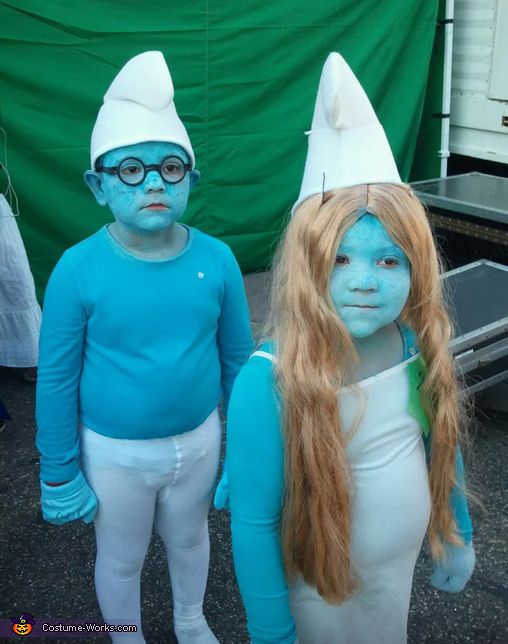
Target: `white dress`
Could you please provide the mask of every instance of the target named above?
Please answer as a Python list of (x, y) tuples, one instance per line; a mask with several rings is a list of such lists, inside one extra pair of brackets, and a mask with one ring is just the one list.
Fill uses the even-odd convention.
[(41, 309), (36, 299), (34, 283), (23, 242), (15, 218), (5, 197), (0, 193), (0, 365), (14, 367), (29, 367), (36, 366), (38, 361), (38, 345), (41, 316)]
[(326, 603), (314, 589), (300, 579), (290, 589), (291, 610), (296, 623), (300, 644), (405, 644), (407, 640), (407, 620), (414, 568), (429, 521), (431, 504), (426, 461), (421, 427), (409, 413), (409, 382), (406, 367), (411, 359), (345, 389), (341, 397), (341, 417), (344, 428), (350, 428), (359, 409), (365, 405), (364, 414), (348, 445), (347, 452), (351, 465), (354, 488), (352, 502), (352, 556), (359, 580), (359, 588), (351, 599), (338, 607)]

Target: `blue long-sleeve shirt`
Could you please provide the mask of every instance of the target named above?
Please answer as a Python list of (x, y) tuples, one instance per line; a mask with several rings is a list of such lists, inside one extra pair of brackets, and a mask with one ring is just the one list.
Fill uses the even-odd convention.
[[(227, 476), (229, 480), (229, 501), (235, 570), (248, 618), (248, 629), (253, 644), (292, 644), (296, 639), (296, 629), (290, 609), (287, 580), (285, 576), (280, 535), (280, 527), (284, 490), (284, 446), (280, 423), (281, 405), (272, 362), (264, 357), (253, 356), (241, 370), (235, 383), (228, 411), (227, 450)], [(472, 531), (466, 498), (462, 489), (455, 487), (450, 502), (459, 532), (466, 542), (471, 541)], [(401, 331), (404, 343), (404, 360), (417, 353), (415, 334), (410, 329), (402, 327)], [(417, 410), (411, 403), (409, 410), (421, 424), (426, 446), (430, 449), (429, 436), (425, 436), (427, 422), (419, 405)], [(463, 471), (462, 458), (459, 451), (457, 457), (457, 480), (463, 484)], [(275, 348), (271, 344), (261, 346), (260, 350), (273, 354)], [(411, 396), (420, 394), (416, 388), (417, 383), (411, 383)], [(420, 376), (418, 367), (410, 376)]]
[(105, 226), (95, 234), (65, 252), (51, 275), (44, 300), (36, 404), (37, 446), (41, 454), (41, 476), (43, 480), (58, 482), (70, 480), (78, 474), (78, 419), (98, 433), (115, 438), (138, 439), (160, 438), (189, 431), (201, 424), (217, 405), (222, 393), (227, 401), (235, 378), (252, 349), (248, 310), (241, 273), (228, 245), (190, 227), (188, 243), (181, 253), (166, 261), (147, 261), (131, 255), (116, 242)]

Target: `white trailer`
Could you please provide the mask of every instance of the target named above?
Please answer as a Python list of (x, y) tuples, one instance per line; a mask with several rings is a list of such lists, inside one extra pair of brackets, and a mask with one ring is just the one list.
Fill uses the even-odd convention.
[(453, 37), (451, 79), (450, 129), (449, 149), (451, 153), (508, 164), (508, 0), (454, 0)]

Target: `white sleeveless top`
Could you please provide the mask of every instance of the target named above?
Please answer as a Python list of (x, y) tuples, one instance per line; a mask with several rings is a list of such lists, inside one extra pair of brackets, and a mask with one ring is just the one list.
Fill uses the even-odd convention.
[[(290, 587), (290, 601), (299, 636), (299, 644), (406, 644), (406, 631), (413, 572), (430, 517), (430, 497), (427, 468), (421, 426), (409, 413), (409, 380), (406, 368), (411, 359), (344, 389), (340, 399), (343, 431), (350, 431), (347, 453), (352, 473), (352, 557), (359, 579), (359, 588), (351, 600), (339, 606), (328, 605), (314, 589), (301, 580)], [(360, 409), (364, 412), (356, 429), (350, 432)]]

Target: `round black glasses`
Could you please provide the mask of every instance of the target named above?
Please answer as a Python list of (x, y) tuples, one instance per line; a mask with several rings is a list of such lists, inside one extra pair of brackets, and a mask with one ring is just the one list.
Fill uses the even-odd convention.
[(192, 166), (190, 163), (186, 163), (177, 156), (169, 156), (163, 160), (160, 164), (154, 164), (146, 165), (139, 159), (133, 157), (123, 160), (118, 166), (112, 167), (106, 167), (99, 164), (95, 167), (97, 171), (112, 175), (117, 175), (120, 180), (125, 184), (132, 186), (140, 185), (145, 179), (147, 172), (156, 170), (165, 182), (171, 184), (175, 184), (181, 182), (184, 178), (187, 172), (191, 172)]

